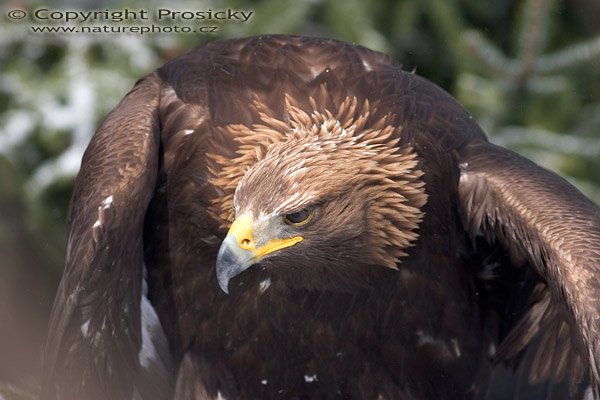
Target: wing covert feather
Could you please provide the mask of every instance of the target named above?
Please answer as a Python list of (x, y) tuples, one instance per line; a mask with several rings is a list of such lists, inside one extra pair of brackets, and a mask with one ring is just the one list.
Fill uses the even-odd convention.
[(159, 133), (158, 106), (160, 94), (160, 81), (156, 74), (151, 74), (140, 81), (107, 117), (97, 131), (84, 155), (81, 170), (78, 175), (69, 212), (68, 230), (69, 234), (66, 265), (52, 312), (45, 356), (45, 373), (41, 399), (131, 399), (135, 374), (139, 368), (138, 354), (141, 345), (140, 306), (143, 272), (142, 235), (145, 210), (154, 190), (158, 164)]
[[(538, 352), (538, 357), (530, 374), (537, 381), (555, 376), (562, 377), (563, 371), (552, 370), (571, 368), (576, 371), (576, 363), (568, 362), (560, 352), (572, 351), (571, 358), (576, 360), (578, 356), (587, 361), (594, 390), (598, 393), (600, 378), (600, 208), (563, 179), (515, 153), (486, 142), (480, 142), (467, 147), (460, 166), (459, 201), (464, 224), (472, 236), (483, 234), (489, 242), (500, 242), (514, 260), (526, 260), (547, 283), (550, 296), (537, 303), (516, 327), (520, 333), (507, 336), (508, 344), (504, 342), (498, 351), (510, 356), (521, 350), (526, 343), (514, 344), (511, 340), (527, 342), (540, 327), (552, 322), (553, 326), (546, 333), (560, 333), (559, 337), (549, 340), (542, 339), (550, 353)], [(560, 345), (570, 341), (565, 339), (565, 322), (572, 327), (570, 345)], [(557, 366), (545, 367), (552, 360)]]

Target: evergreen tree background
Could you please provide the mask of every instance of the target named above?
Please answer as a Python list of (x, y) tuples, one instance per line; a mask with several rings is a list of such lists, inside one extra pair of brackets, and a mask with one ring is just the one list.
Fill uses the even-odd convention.
[[(0, 7), (0, 237), (0, 399), (34, 399), (38, 393), (41, 353), (49, 311), (64, 263), (66, 213), (74, 179), (82, 153), (98, 123), (142, 75), (191, 48), (216, 39), (270, 33), (291, 33), (342, 39), (388, 53), (409, 69), (437, 83), (458, 98), (473, 114), (494, 142), (512, 149), (563, 175), (591, 198), (600, 204), (600, 23), (600, 2), (596, 0), (363, 0), (219, 0), (181, 1), (166, 7), (164, 2), (131, 0), (124, 3), (68, 0), (40, 1), (12, 0)], [(172, 21), (170, 25), (195, 27), (199, 25), (219, 26), (215, 34), (63, 34), (33, 33), (30, 27), (44, 25), (30, 17), (18, 21), (7, 18), (9, 10), (116, 10), (124, 8), (153, 11), (160, 7), (188, 11), (216, 10), (230, 8), (255, 12), (249, 22), (222, 22)]]

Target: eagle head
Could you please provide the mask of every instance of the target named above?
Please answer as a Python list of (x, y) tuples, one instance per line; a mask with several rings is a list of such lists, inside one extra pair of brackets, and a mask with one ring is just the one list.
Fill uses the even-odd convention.
[(218, 252), (216, 269), (219, 286), (227, 293), (230, 279), (257, 263), (292, 286), (312, 288), (345, 288), (367, 283), (356, 276), (368, 277), (374, 266), (396, 268), (398, 261), (418, 237), (417, 228), (423, 216), (422, 207), (427, 201), (417, 155), (409, 143), (401, 145), (401, 129), (393, 124), (393, 116), (388, 114), (379, 117), (368, 101), (360, 102), (354, 97), (346, 97), (336, 110), (318, 110), (315, 100), (309, 102), (316, 108), (306, 111), (292, 104), (292, 99), (286, 99), (287, 118), (283, 120), (260, 113), (263, 124), (248, 127), (237, 125), (228, 128), (240, 143), (236, 158), (214, 157), (218, 166), (214, 182), (226, 195), (214, 202), (221, 215), (229, 215), (233, 221)]

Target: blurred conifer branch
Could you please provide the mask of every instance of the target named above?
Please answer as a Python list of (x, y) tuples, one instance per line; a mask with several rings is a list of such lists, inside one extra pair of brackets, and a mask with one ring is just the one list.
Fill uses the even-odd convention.
[(590, 91), (586, 92), (586, 81), (598, 73), (597, 65), (600, 58), (600, 36), (572, 44), (557, 50), (550, 50), (552, 42), (551, 38), (559, 13), (552, 12), (562, 4), (557, 0), (527, 0), (519, 11), (515, 30), (516, 42), (512, 47), (511, 55), (502, 50), (497, 42), (489, 39), (481, 30), (469, 29), (463, 33), (463, 44), (468, 58), (476, 62), (460, 72), (457, 82), (457, 96), (476, 116), (494, 142), (516, 150), (549, 168), (557, 169), (596, 201), (600, 201), (600, 191), (594, 181), (600, 178), (594, 171), (600, 170), (600, 147), (598, 140), (600, 121), (588, 110), (600, 107), (599, 99), (590, 98)]
[(545, 73), (554, 72), (569, 68), (578, 64), (600, 59), (600, 36), (591, 40), (571, 46), (567, 48), (538, 58), (535, 68), (538, 73)]
[[(490, 76), (504, 82), (507, 88), (511, 90), (522, 90), (526, 88), (547, 91), (546, 82), (550, 88), (555, 87), (556, 80), (550, 79), (541, 79), (540, 75), (557, 73), (580, 64), (600, 58), (600, 36), (585, 42), (572, 45), (564, 49), (548, 54), (543, 53), (548, 41), (548, 34), (551, 21), (550, 14), (553, 4), (553, 0), (528, 0), (523, 8), (520, 18), (519, 46), (514, 59), (507, 56), (481, 32), (474, 30), (467, 30), (464, 34), (464, 40), (468, 53), (483, 65)], [(528, 84), (535, 79), (533, 86)]]

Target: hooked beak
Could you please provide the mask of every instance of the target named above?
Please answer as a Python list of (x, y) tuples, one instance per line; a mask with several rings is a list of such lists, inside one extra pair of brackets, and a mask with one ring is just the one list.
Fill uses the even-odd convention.
[(264, 245), (257, 247), (254, 237), (254, 231), (252, 218), (247, 215), (242, 215), (235, 220), (230, 228), (228, 233), (219, 250), (216, 262), (216, 273), (219, 286), (225, 293), (229, 293), (228, 288), (229, 280), (247, 269), (251, 266), (257, 263), (267, 255), (284, 248), (292, 246), (304, 239), (300, 236), (282, 239), (276, 238), (267, 241)]
[(218, 252), (216, 264), (216, 272), (219, 285), (222, 290), (228, 294), (228, 286), (229, 280), (256, 263), (255, 257), (252, 251), (240, 247), (237, 242), (234, 235), (228, 234), (226, 238), (223, 242)]

